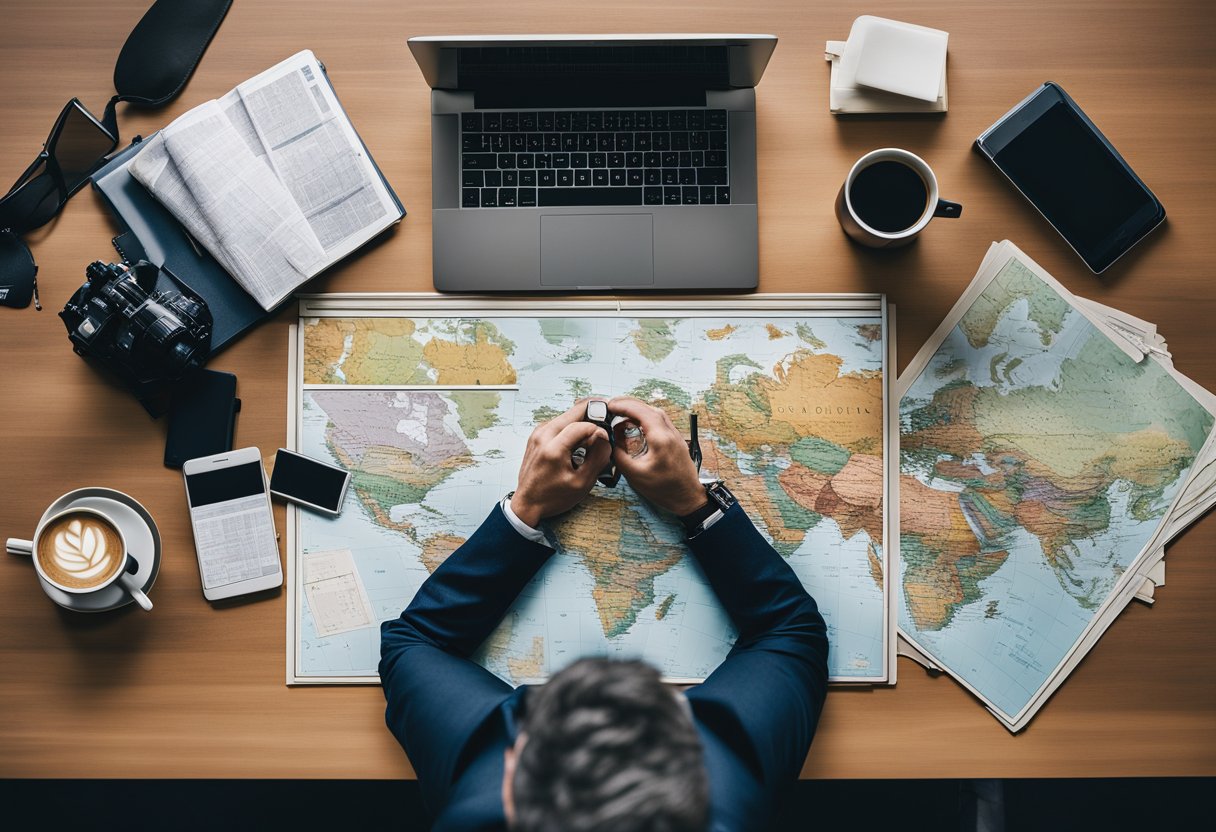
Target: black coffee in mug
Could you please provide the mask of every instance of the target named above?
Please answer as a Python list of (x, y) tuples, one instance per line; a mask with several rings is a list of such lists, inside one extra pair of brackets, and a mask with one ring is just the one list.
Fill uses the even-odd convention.
[(880, 160), (862, 169), (855, 176), (849, 192), (849, 198), (854, 212), (865, 224), (878, 231), (889, 233), (899, 232), (914, 226), (926, 212), (929, 192), (925, 182), (917, 171), (900, 161)]

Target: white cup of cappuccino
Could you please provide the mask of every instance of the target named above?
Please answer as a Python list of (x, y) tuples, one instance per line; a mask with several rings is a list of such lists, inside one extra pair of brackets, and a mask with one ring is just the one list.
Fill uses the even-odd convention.
[(132, 574), (127, 571), (129, 560), (125, 537), (119, 524), (103, 512), (93, 508), (80, 506), (67, 508), (43, 520), (38, 526), (32, 540), (9, 538), (5, 546), (10, 553), (31, 556), (37, 574), (48, 584), (64, 592), (75, 595), (84, 595), (100, 591), (117, 582), (145, 610), (150, 611), (153, 605)]

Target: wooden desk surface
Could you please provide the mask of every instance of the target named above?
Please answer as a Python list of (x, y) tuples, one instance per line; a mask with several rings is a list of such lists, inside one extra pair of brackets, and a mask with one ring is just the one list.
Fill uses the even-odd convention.
[[(123, 139), (150, 131), (305, 46), (326, 62), (339, 97), (410, 213), (389, 239), (309, 286), (311, 292), (431, 289), (429, 97), (404, 40), (411, 35), (455, 33), (705, 31), (773, 32), (781, 39), (758, 91), (761, 292), (884, 291), (898, 306), (899, 366), (905, 366), (971, 279), (990, 241), (1010, 238), (1072, 290), (1160, 324), (1180, 369), (1215, 390), (1213, 263), (1216, 259), (1213, 136), (1216, 130), (1216, 19), (1202, 0), (959, 3), (931, 0), (908, 7), (882, 0), (813, 4), (797, 0), (767, 0), (744, 7), (733, 0), (599, 3), (522, 0), (518, 3), (285, 0), (238, 0), (181, 98), (160, 113), (119, 110)], [(56, 313), (82, 280), (85, 263), (113, 258), (112, 225), (92, 192), (76, 196), (57, 221), (31, 236), (45, 311), (0, 309), (0, 535), (27, 536), (47, 503), (74, 487), (104, 484), (130, 493), (152, 510), (167, 544), (151, 615), (134, 608), (94, 617), (64, 612), (42, 596), (28, 560), (0, 555), (0, 777), (400, 778), (412, 771), (384, 725), (379, 687), (289, 689), (283, 685), (285, 596), (218, 609), (202, 599), (180, 475), (161, 466), (165, 427), (73, 354)], [(872, 778), (1216, 775), (1216, 559), (1216, 519), (1207, 517), (1170, 547), (1167, 583), (1153, 609), (1134, 602), (1023, 734), (1012, 737), (957, 684), (901, 661), (896, 689), (833, 691), (803, 775), (811, 777)], [(1160, 197), (1169, 211), (1168, 224), (1101, 278), (1095, 278), (1037, 215), (970, 147), (975, 136), (1047, 78), (1064, 84)], [(5, 91), (0, 139), (0, 183), (9, 184), (37, 152), (61, 106), (74, 94), (99, 113), (109, 95), (113, 61), (148, 0), (66, 1), (0, 0), (0, 72)], [(828, 114), (824, 41), (846, 38), (852, 20), (863, 12), (910, 20), (949, 31), (949, 115), (843, 120)], [(833, 219), (832, 201), (849, 165), (865, 151), (889, 144), (911, 149), (936, 168), (943, 195), (966, 205), (962, 220), (935, 222), (911, 248), (879, 255), (850, 245)], [(236, 441), (269, 452), (285, 442), (287, 327), (296, 313), (290, 307), (215, 358), (212, 367), (237, 373), (243, 404)]]

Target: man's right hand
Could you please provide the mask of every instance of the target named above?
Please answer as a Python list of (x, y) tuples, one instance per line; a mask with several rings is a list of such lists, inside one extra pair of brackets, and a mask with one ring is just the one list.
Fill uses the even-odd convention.
[(613, 460), (633, 489), (656, 506), (679, 516), (688, 515), (705, 505), (708, 500), (706, 493), (698, 478), (697, 469), (689, 454), (687, 442), (664, 412), (632, 397), (617, 397), (609, 400), (609, 411), (614, 415), (623, 415), (640, 425), (646, 442), (646, 451), (638, 456), (630, 456), (619, 441), (613, 453)]
[[(597, 475), (609, 460), (610, 444), (605, 428), (582, 420), (586, 410), (585, 398), (559, 416), (537, 427), (528, 439), (518, 478), (518, 485), (510, 504), (515, 515), (528, 526), (536, 528), (541, 520), (570, 510), (586, 496), (595, 484)], [(585, 464), (577, 468), (572, 464), (571, 455), (577, 447), (587, 447)]]

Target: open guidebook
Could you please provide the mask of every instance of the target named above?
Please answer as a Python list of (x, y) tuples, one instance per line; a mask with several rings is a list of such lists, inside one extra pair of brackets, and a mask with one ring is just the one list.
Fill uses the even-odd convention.
[(148, 139), (130, 165), (130, 171), (265, 310), (273, 309), (301, 285), (363, 245), (405, 216), (403, 207), (379, 171), (337, 99), (324, 68), (311, 51), (302, 51), (238, 86), (223, 97), (197, 106)]

